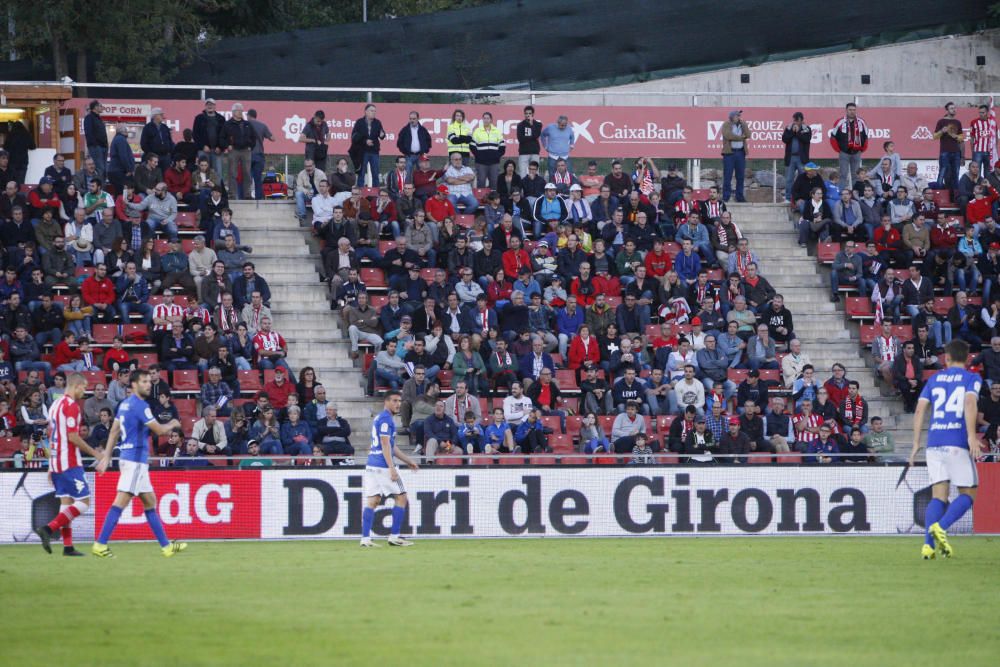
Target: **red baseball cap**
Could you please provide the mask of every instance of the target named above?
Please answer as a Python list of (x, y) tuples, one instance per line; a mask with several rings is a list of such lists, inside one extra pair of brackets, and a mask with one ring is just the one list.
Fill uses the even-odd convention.
[(447, 186), (443, 184), (437, 186), (437, 192), (444, 194), (448, 194), (449, 190)]

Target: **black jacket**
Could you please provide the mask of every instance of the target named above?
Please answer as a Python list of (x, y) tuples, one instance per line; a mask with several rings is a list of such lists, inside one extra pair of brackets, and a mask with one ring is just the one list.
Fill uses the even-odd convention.
[(257, 138), (256, 133), (249, 121), (245, 119), (241, 120), (231, 118), (224, 124), (221, 144), (224, 147), (236, 150), (246, 150), (251, 149), (255, 146)]
[(812, 134), (811, 128), (807, 125), (803, 124), (797, 133), (793, 131), (791, 126), (787, 126), (783, 132), (782, 139), (785, 145), (784, 162), (786, 167), (790, 164), (791, 158), (791, 152), (793, 140), (797, 138), (799, 141), (799, 154), (801, 162), (804, 164), (809, 161), (809, 157)]
[[(194, 120), (192, 129), (193, 141), (200, 151), (205, 145), (212, 149), (225, 146), (222, 142), (223, 136), (223, 129), (226, 119), (219, 113), (210, 116), (203, 112), (197, 115)], [(210, 140), (209, 135), (210, 124), (215, 124), (214, 140)]]
[(543, 127), (541, 122), (536, 120), (531, 121), (523, 120), (516, 126), (516, 134), (518, 145), (518, 151), (519, 155), (536, 155), (540, 153), (540, 146), (539, 137), (542, 131)]
[[(412, 139), (411, 134), (411, 127), (408, 123), (400, 130), (396, 144), (400, 154), (407, 156), (415, 154), (411, 150), (411, 143)], [(428, 130), (422, 125), (418, 125), (417, 131), (419, 144), (419, 154), (424, 154), (429, 152), (431, 148), (431, 138)]]
[[(361, 153), (368, 152), (380, 152), (380, 141), (385, 135), (382, 124), (379, 119), (373, 119), (371, 123), (370, 129), (364, 117), (354, 123), (351, 137), (352, 149)], [(373, 143), (372, 146), (367, 146), (366, 141), (370, 139)]]
[(84, 123), (84, 130), (87, 146), (95, 145), (106, 148), (109, 146), (105, 124), (98, 113), (91, 111), (85, 116)]

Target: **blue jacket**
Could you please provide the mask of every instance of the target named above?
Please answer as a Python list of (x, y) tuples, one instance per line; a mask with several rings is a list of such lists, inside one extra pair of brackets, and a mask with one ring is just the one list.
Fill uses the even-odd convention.
[(424, 419), (423, 423), (424, 435), (425, 440), (432, 438), (436, 439), (439, 443), (443, 441), (449, 441), (456, 444), (458, 443), (457, 427), (452, 419), (447, 414), (440, 418), (435, 415), (432, 415)]
[(686, 256), (683, 252), (678, 253), (674, 259), (674, 268), (681, 280), (696, 280), (701, 268), (701, 262), (697, 251), (693, 250), (690, 256)]
[(294, 441), (295, 437), (301, 435), (306, 437), (306, 441), (311, 448), (313, 439), (312, 430), (309, 424), (305, 420), (300, 420), (297, 424), (293, 425), (290, 421), (282, 424), (280, 428), (281, 439), (283, 447), (290, 447), (296, 444)]
[(264, 278), (258, 274), (255, 274), (253, 288), (248, 288), (246, 279), (242, 275), (233, 282), (233, 297), (234, 305), (239, 309), (251, 303), (252, 291), (260, 291), (264, 305), (270, 306), (271, 294), (268, 284)]
[(84, 117), (84, 132), (86, 139), (86, 145), (91, 146), (108, 147), (107, 131), (104, 123), (99, 114), (91, 111)]
[(708, 245), (710, 241), (706, 225), (698, 224), (693, 231), (689, 224), (682, 224), (677, 230), (675, 235), (676, 239), (679, 243), (685, 240), (690, 239), (695, 247)]
[(578, 306), (573, 316), (570, 316), (565, 308), (558, 309), (556, 319), (558, 333), (572, 336), (577, 334), (580, 326), (584, 323), (585, 319), (584, 309)]
[(110, 163), (108, 167), (108, 173), (124, 175), (128, 175), (134, 173), (135, 163), (134, 155), (131, 148), (124, 134), (117, 134), (110, 144)]
[[(471, 308), (464, 311), (462, 320), (459, 324), (461, 332), (466, 334), (481, 333), (482, 329), (482, 324), (481, 315), (478, 308)], [(487, 318), (489, 327), (499, 328), (498, 319), (496, 312), (493, 308), (487, 308)], [(446, 324), (446, 331), (450, 331), (450, 319)], [(444, 315), (450, 317), (446, 312)]]
[[(150, 292), (147, 281), (137, 272), (134, 284), (134, 292), (138, 299), (138, 303), (147, 303)], [(116, 290), (119, 300), (121, 300), (128, 286), (128, 277), (124, 274), (118, 278), (116, 285)]]
[[(537, 379), (533, 374), (533, 365), (534, 352), (528, 354), (523, 356), (519, 359), (519, 375), (522, 379), (527, 378)], [(548, 368), (555, 376), (555, 368), (553, 360), (550, 354), (542, 352), (542, 364), (544, 368)]]
[(143, 152), (151, 152), (160, 156), (172, 154), (174, 146), (169, 127), (165, 123), (161, 123), (158, 128), (155, 123), (151, 121), (144, 126), (140, 138), (140, 146)]
[(519, 425), (518, 425), (514, 435), (515, 442), (522, 443), (528, 435), (530, 431), (535, 430), (541, 431), (544, 427), (541, 419), (533, 423), (526, 419)]

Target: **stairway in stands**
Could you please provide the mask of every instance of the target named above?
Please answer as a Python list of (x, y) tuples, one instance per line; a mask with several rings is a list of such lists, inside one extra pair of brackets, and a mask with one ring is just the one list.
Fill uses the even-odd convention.
[(843, 309), (829, 300), (829, 271), (821, 268), (816, 258), (797, 245), (797, 234), (789, 221), (787, 204), (729, 204), (733, 219), (750, 241), (751, 249), (760, 256), (762, 274), (785, 299), (785, 305), (793, 314), (794, 330), (803, 342), (803, 352), (808, 354), (817, 370), (816, 375), (823, 381), (830, 377), (832, 363), (839, 362), (847, 368), (847, 378), (859, 381), (862, 396), (869, 401), (869, 416), (882, 416), (887, 430), (892, 431), (899, 452), (908, 455), (908, 444), (912, 436), (912, 416), (903, 413), (901, 400), (888, 395), (883, 396), (876, 385), (867, 350), (862, 352), (857, 325), (846, 322)]
[(375, 402), (364, 395), (360, 383), (361, 374), (349, 357), (350, 345), (338, 329), (338, 320), (328, 308), (326, 285), (319, 281), (318, 264), (318, 248), (312, 240), (307, 229), (300, 226), (294, 215), (294, 206), (291, 202), (279, 201), (246, 202), (238, 201), (229, 203), (234, 212), (234, 221), (241, 231), (241, 243), (254, 247), (251, 257), (258, 271), (269, 283), (272, 293), (271, 306), (275, 330), (285, 338), (289, 349), (289, 363), (297, 375), (302, 366), (313, 366), (319, 380), (326, 387), (328, 399), (337, 405), (339, 415), (351, 422), (352, 442), (360, 455), (367, 451), (370, 426)]

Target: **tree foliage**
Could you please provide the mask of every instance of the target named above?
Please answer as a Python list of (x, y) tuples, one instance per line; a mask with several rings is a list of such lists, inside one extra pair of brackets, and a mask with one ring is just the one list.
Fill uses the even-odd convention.
[[(28, 2), (13, 2), (6, 13), (13, 32), (0, 31), (0, 48), (3, 52), (14, 51), (18, 57), (52, 65), (58, 80), (67, 75), (80, 82), (86, 82), (90, 71), (102, 82), (140, 82), (157, 83), (166, 81), (182, 66), (191, 63), (196, 55), (221, 37), (245, 36), (311, 28), (362, 21), (362, 0), (167, 0), (118, 0), (112, 3), (96, 0), (48, 0), (43, 6)], [(483, 5), (497, 0), (368, 0), (368, 17), (370, 21)]]
[[(120, 0), (113, 5), (93, 0), (50, 0), (42, 6), (22, 1), (9, 9), (9, 17), (13, 30), (8, 34), (0, 34), (0, 46), (5, 50), (13, 49), (19, 57), (52, 64), (56, 77), (71, 76), (79, 81), (86, 81), (91, 67), (99, 80), (111, 82), (126, 81), (162, 82), (175, 72), (179, 66), (190, 62), (196, 53), (210, 43), (214, 36), (208, 19), (237, 5), (237, 0)], [(70, 61), (76, 62), (71, 70)]]

